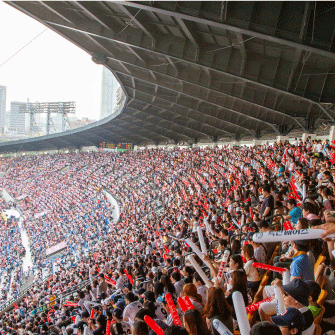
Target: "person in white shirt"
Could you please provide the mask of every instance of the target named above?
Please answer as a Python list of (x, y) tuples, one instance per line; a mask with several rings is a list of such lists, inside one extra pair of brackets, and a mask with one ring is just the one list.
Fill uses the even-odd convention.
[(130, 292), (126, 294), (125, 299), (127, 305), (124, 310), (123, 313), (123, 318), (125, 322), (129, 322), (130, 326), (132, 326), (133, 325), (135, 316), (138, 311), (142, 308), (142, 304), (134, 299), (136, 299), (134, 293)]
[(176, 271), (171, 274), (171, 282), (174, 284), (176, 292), (176, 296), (179, 297), (182, 291), (185, 284), (184, 280), (181, 279), (181, 275), (180, 272)]
[(205, 307), (206, 304), (207, 298), (207, 293), (208, 287), (207, 287), (202, 279), (198, 273), (195, 273), (193, 276), (193, 283), (197, 288), (197, 292), (202, 298), (202, 303)]
[(242, 252), (241, 254), (246, 260), (244, 267), (247, 277), (247, 287), (253, 291), (253, 293), (256, 293), (258, 289), (261, 279), (261, 277), (257, 269), (252, 265), (255, 261), (254, 256), (254, 250), (252, 245), (250, 244), (244, 244), (242, 248)]

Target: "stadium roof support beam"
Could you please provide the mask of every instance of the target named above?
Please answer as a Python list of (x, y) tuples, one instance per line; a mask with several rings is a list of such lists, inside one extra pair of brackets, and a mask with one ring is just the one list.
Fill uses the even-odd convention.
[(187, 26), (187, 24), (182, 18), (178, 17), (176, 19), (182, 30), (185, 34), (187, 37), (195, 47), (196, 48), (195, 59), (196, 63), (198, 61), (200, 49), (198, 44), (191, 32)]
[(291, 47), (296, 48), (317, 54), (326, 57), (330, 58), (335, 59), (335, 53), (316, 48), (306, 45), (287, 40), (281, 38), (268, 35), (251, 30), (249, 30), (233, 26), (228, 24), (215, 21), (212, 21), (194, 16), (187, 15), (179, 12), (173, 12), (168, 10), (146, 5), (137, 2), (121, 1), (119, 3), (127, 6), (159, 13), (160, 14), (181, 18), (186, 20), (198, 22), (198, 23), (223, 29), (244, 34), (265, 40), (271, 42), (277, 43)]
[(156, 39), (149, 31), (145, 26), (145, 23), (141, 22), (140, 21), (138, 18), (136, 18), (137, 15), (141, 9), (134, 15), (124, 6), (122, 4), (118, 4), (118, 6), (131, 20), (131, 22), (134, 22), (145, 34), (151, 38), (152, 42), (152, 48), (154, 48), (155, 47)]
[[(217, 117), (210, 114), (206, 114), (196, 109), (193, 109), (171, 101), (166, 100), (158, 96), (156, 96), (157, 101), (158, 100), (162, 100), (174, 105), (176, 105), (185, 109), (188, 109), (189, 111), (193, 111), (199, 114), (202, 114), (205, 118), (214, 119), (215, 121), (216, 122), (225, 123), (235, 127), (238, 128), (242, 129), (248, 132), (251, 136), (255, 136), (251, 131), (250, 129), (244, 127), (228, 121)], [(216, 127), (210, 124), (205, 121), (201, 121), (203, 124), (217, 129), (217, 130), (228, 133), (229, 135), (233, 137), (233, 135), (229, 132), (221, 128)], [(193, 121), (194, 121), (201, 122), (194, 118), (193, 118), (189, 115), (179, 114), (169, 109), (166, 109), (169, 111), (174, 114), (187, 117), (188, 118)], [(147, 92), (145, 92), (139, 89), (136, 90), (140, 91), (142, 95), (143, 94), (151, 96), (153, 96), (153, 95)], [(156, 105), (153, 102), (149, 104), (157, 108), (161, 108), (160, 107)], [(147, 101), (142, 100), (137, 97), (136, 100), (140, 101), (144, 103), (147, 103)], [(131, 87), (127, 86), (126, 85), (127, 88), (132, 89)]]
[[(150, 122), (156, 125), (166, 129), (167, 130), (171, 131), (173, 130), (168, 127), (160, 125), (162, 124), (160, 123), (164, 123), (164, 125), (171, 124), (172, 122), (173, 126), (175, 126), (180, 128), (184, 128), (196, 133), (200, 134), (202, 133), (201, 132), (194, 130), (196, 129), (189, 128), (187, 127), (172, 121), (165, 117), (160, 116), (156, 114), (148, 112), (145, 108), (145, 110), (141, 110), (141, 114), (142, 113), (146, 114), (152, 117), (160, 119), (162, 122), (157, 124), (153, 122)], [(190, 139), (195, 138), (191, 135), (187, 135), (184, 133), (179, 133), (182, 135)], [(126, 107), (130, 109), (138, 112), (138, 109), (128, 106)], [(151, 119), (143, 119), (143, 121), (144, 121), (148, 120), (149, 124)], [(206, 134), (201, 134), (206, 136), (206, 137), (210, 137), (210, 135)]]
[[(250, 119), (267, 125), (272, 128), (275, 132), (275, 133), (279, 135), (280, 133), (276, 127), (272, 124), (266, 121), (258, 119), (254, 117), (231, 109), (227, 107), (216, 104), (216, 103), (204, 100), (192, 95), (185, 93), (181, 92), (182, 95), (189, 97), (214, 106), (220, 108), (228, 110), (233, 113), (240, 115), (248, 119)], [(153, 85), (157, 85), (167, 90), (174, 91), (172, 92), (180, 93), (180, 91), (160, 85), (157, 84), (147, 80), (139, 78), (136, 79)], [(117, 73), (131, 77), (133, 77), (132, 76), (126, 73), (124, 73), (120, 71), (115, 70)]]
[[(178, 80), (180, 84), (181, 83), (184, 82), (188, 84), (197, 86), (198, 87), (206, 89), (210, 93), (211, 91), (234, 99), (239, 100), (245, 103), (251, 104), (259, 108), (262, 108), (283, 116), (290, 118), (300, 127), (304, 130), (306, 130), (302, 124), (294, 117), (288, 114), (273, 109), (269, 107), (263, 106), (248, 100), (245, 100), (239, 97), (228, 94), (224, 92), (218, 91), (206, 86), (191, 82), (187, 81), (184, 79), (175, 77), (165, 73), (156, 71), (157, 70), (149, 70), (149, 68), (140, 66), (118, 59), (113, 58), (111, 57), (107, 57), (109, 58), (128, 65), (144, 70), (150, 71), (158, 75), (158, 74), (163, 76), (168, 77), (174, 80)], [(264, 120), (260, 119), (259, 119), (260, 122)]]
[[(228, 72), (209, 67), (205, 65), (171, 55), (167, 55), (161, 52), (153, 50), (140, 46), (129, 43), (113, 37), (107, 37), (106, 35), (98, 34), (91, 32), (87, 28), (83, 26), (80, 28), (74, 28), (67, 25), (59, 24), (48, 21), (47, 23), (56, 26), (63, 27), (63, 28), (81, 32), (85, 34), (89, 34), (94, 35), (98, 37), (116, 42), (124, 45), (128, 48), (134, 52), (134, 48), (155, 54), (166, 58), (169, 63), (173, 66), (176, 71), (176, 75), (178, 75), (178, 69), (174, 63), (171, 59), (172, 58), (176, 59), (176, 62), (184, 62), (191, 65), (200, 67), (204, 69), (207, 68), (211, 71), (226, 75), (231, 77), (240, 81), (242, 80), (265, 88), (280, 92), (280, 93), (295, 97), (295, 98), (314, 103), (321, 109), (323, 108), (319, 103), (302, 96), (297, 95), (290, 92), (284, 91), (278, 88), (272, 86), (270, 87), (266, 85), (250, 79), (238, 76)], [(333, 54), (333, 58), (335, 58), (335, 54)]]
[[(172, 119), (172, 120), (166, 117), (161, 117), (163, 116), (152, 113), (149, 113), (148, 111), (149, 115), (154, 116), (166, 121), (175, 123), (178, 126), (189, 129), (190, 130), (203, 136), (210, 138), (213, 135), (208, 133), (203, 132), (203, 130), (200, 131), (194, 128), (191, 128), (186, 125), (181, 125), (183, 124), (178, 123)], [(186, 117), (184, 116), (182, 115), (165, 108), (161, 108), (152, 104), (151, 105), (151, 106), (160, 111), (167, 111), (172, 114), (176, 114), (175, 119), (177, 116), (182, 117)], [(215, 129), (219, 131), (227, 134), (231, 137), (234, 138), (234, 136), (229, 132), (215, 127), (206, 123), (204, 124)], [(201, 123), (200, 121), (187, 117), (190, 121), (196, 121), (197, 123)], [(147, 109), (144, 109), (140, 111), (147, 114)], [(137, 100), (144, 103), (146, 102), (137, 98), (134, 100)], [(136, 108), (130, 107), (128, 104), (128, 108), (130, 108), (134, 109)]]

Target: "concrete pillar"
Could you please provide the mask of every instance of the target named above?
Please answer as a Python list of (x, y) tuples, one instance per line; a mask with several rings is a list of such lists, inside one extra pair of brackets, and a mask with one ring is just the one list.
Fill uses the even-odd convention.
[(276, 141), (277, 143), (281, 142), (283, 143), (287, 140), (289, 140), (289, 137), (287, 136), (279, 135), (278, 137), (277, 135)]
[(316, 134), (308, 133), (303, 133), (301, 139), (302, 137), (302, 142), (305, 142), (308, 136), (312, 136), (311, 137), (312, 140), (316, 138)]
[(331, 142), (335, 140), (335, 126), (331, 126), (330, 129), (329, 138), (329, 142)]

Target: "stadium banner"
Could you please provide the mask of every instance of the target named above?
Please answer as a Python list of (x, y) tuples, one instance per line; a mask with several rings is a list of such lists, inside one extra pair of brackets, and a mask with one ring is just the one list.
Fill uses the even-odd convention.
[(47, 256), (51, 254), (55, 253), (67, 247), (67, 243), (63, 241), (64, 242), (61, 242), (47, 249), (46, 250), (46, 254)]

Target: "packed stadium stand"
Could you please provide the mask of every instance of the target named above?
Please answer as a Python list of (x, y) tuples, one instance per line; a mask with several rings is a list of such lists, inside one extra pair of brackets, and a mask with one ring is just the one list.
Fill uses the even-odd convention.
[[(82, 129), (28, 140), (1, 144), (0, 151), (15, 153), (0, 156), (0, 185), (3, 195), (0, 206), (4, 213), (8, 208), (19, 213), (19, 218), (2, 215), (1, 231), (0, 333), (17, 335), (47, 334), (80, 335), (193, 335), (334, 334), (335, 326), (335, 181), (335, 141), (320, 138), (333, 127), (334, 13), (332, 3), (284, 2), (14, 2), (9, 4), (33, 17), (90, 53), (95, 61), (109, 67), (125, 90), (126, 100), (114, 114)], [(98, 145), (102, 141), (133, 143), (138, 150), (86, 152), (72, 149), (68, 152), (44, 153), (49, 149), (70, 149)], [(33, 267), (25, 274), (21, 267), (26, 251), (21, 242), (22, 230), (28, 235)], [(234, 145), (242, 139), (263, 140), (247, 146)], [(111, 197), (117, 202), (118, 217), (110, 201)], [(211, 147), (198, 147), (211, 140)], [(28, 151), (45, 151), (28, 155)]]

